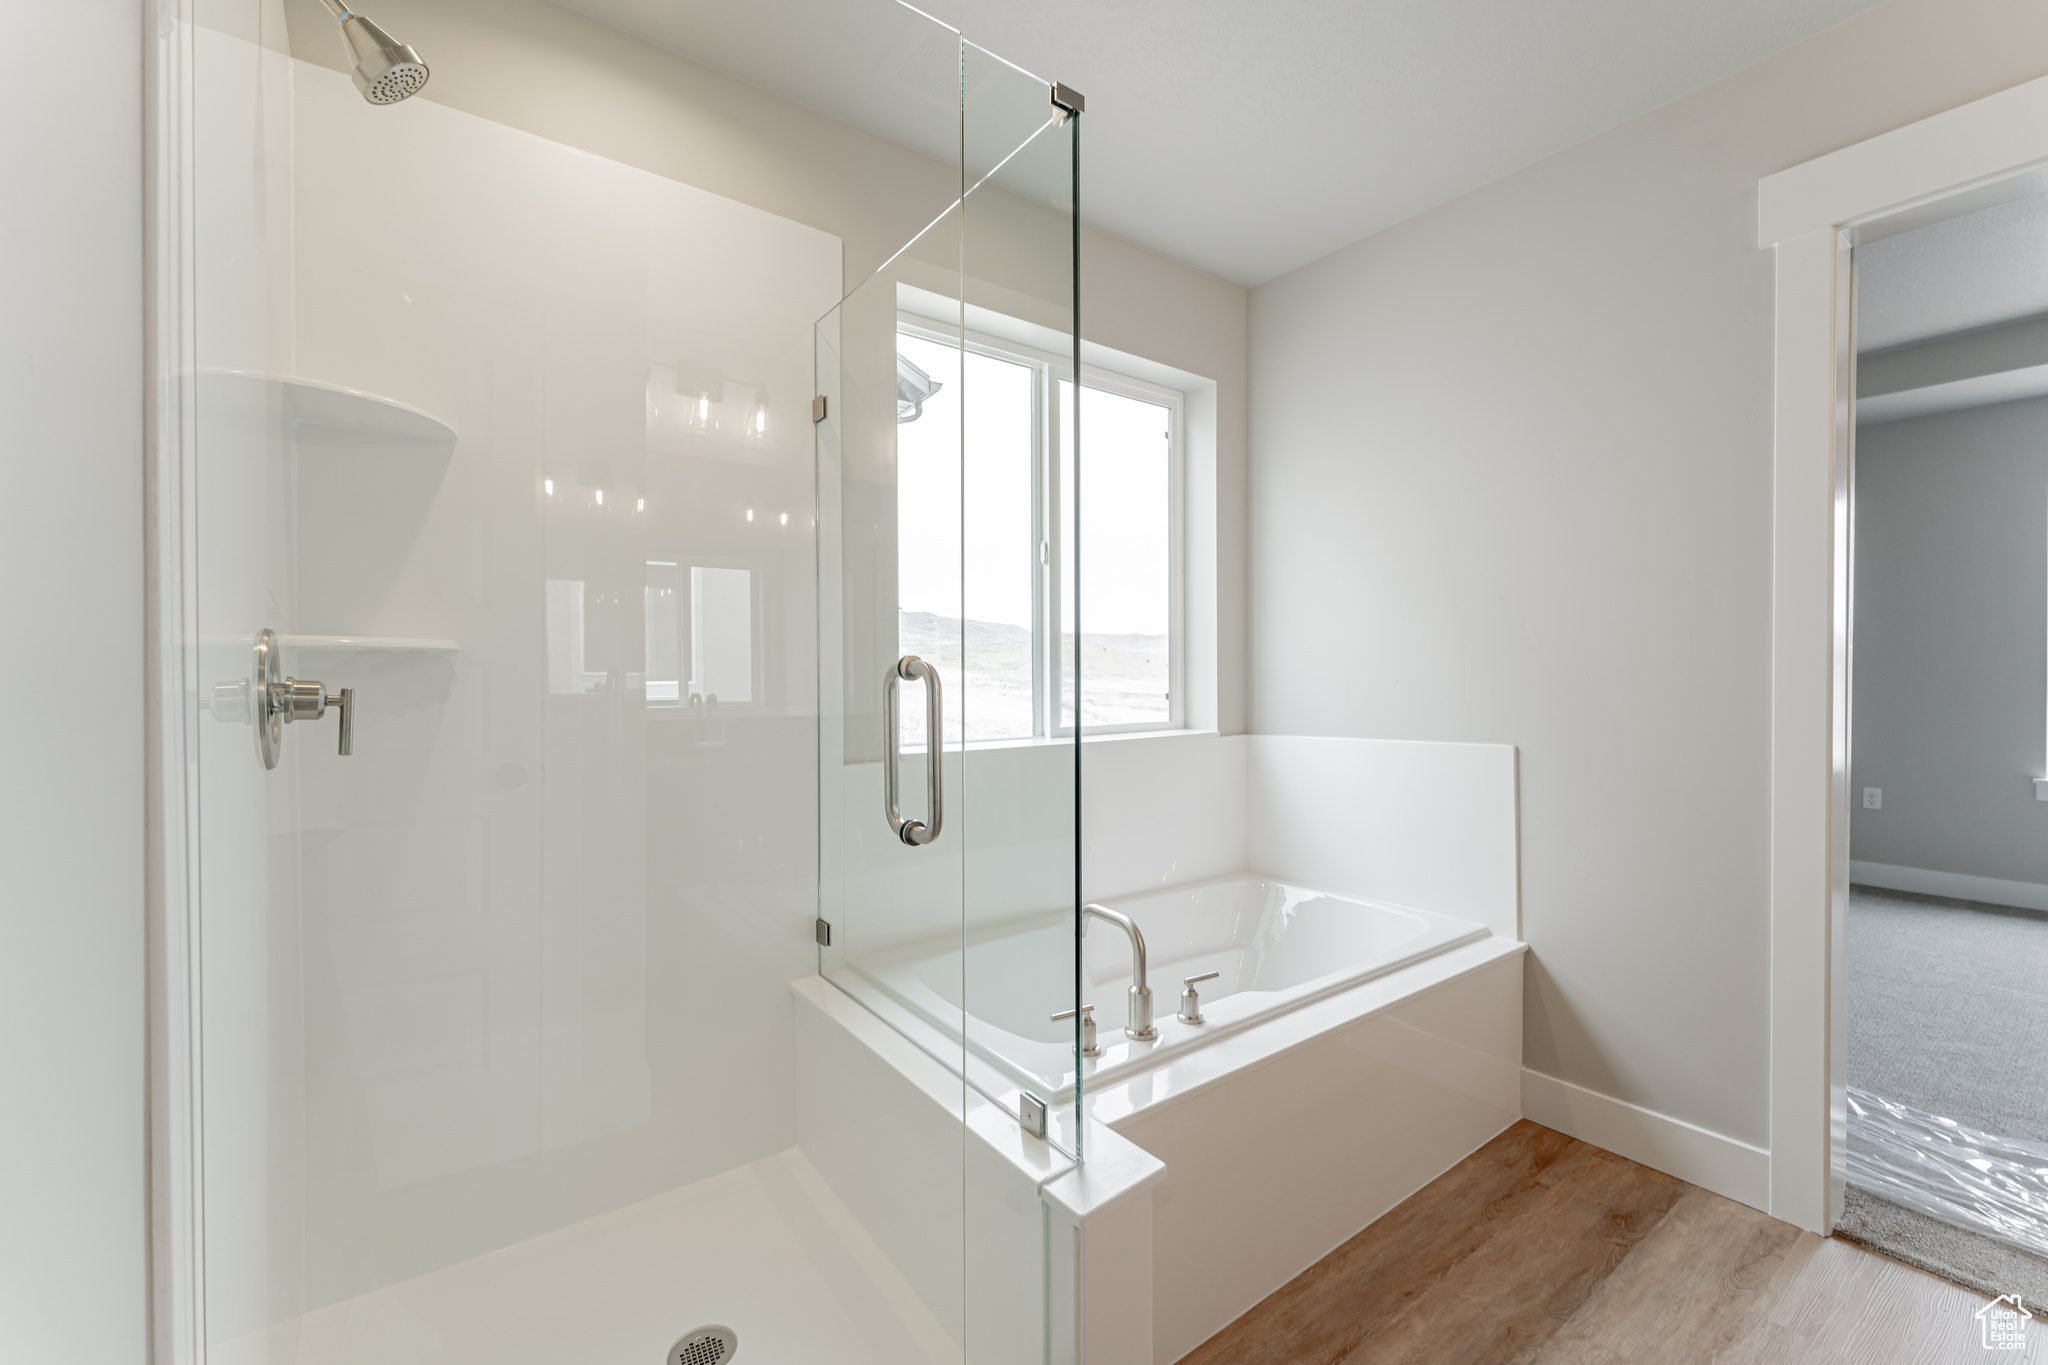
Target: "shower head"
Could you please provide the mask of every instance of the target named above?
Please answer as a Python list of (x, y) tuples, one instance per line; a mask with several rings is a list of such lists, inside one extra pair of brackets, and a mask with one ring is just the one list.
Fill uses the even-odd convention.
[(378, 105), (395, 104), (417, 93), (428, 82), (429, 70), (412, 47), (398, 42), (372, 21), (351, 11), (342, 0), (322, 0), (339, 21), (352, 64), (353, 81), (368, 102)]

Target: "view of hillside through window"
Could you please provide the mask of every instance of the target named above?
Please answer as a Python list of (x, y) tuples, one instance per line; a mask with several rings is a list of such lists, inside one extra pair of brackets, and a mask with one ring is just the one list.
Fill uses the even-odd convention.
[[(1165, 406), (1083, 385), (1080, 412), (1080, 666), (1083, 728), (1166, 724), (1170, 718), (1170, 411)], [(1062, 497), (1063, 591), (1061, 619), (1061, 726), (1074, 725), (1073, 555), (1072, 498)], [(1072, 441), (1061, 442), (1061, 487), (1073, 490)], [(1072, 384), (1061, 381), (1062, 411), (1072, 412)]]
[[(1043, 638), (1056, 627), (1041, 620), (1040, 536), (1050, 534), (1036, 504), (1033, 447), (1044, 390), (1032, 365), (907, 334), (900, 335), (897, 471), (899, 652), (931, 660), (942, 675), (946, 742), (1029, 738), (1038, 727), (1034, 686)], [(1170, 409), (1084, 385), (1082, 638), (1083, 722), (1087, 728), (1165, 724), (1170, 716)], [(924, 744), (923, 704), (916, 684), (905, 685), (901, 740), (908, 749)], [(1063, 728), (1072, 726), (1073, 637), (1065, 625), (1059, 628)], [(1062, 580), (1073, 584), (1071, 502), (1061, 499)], [(1071, 442), (1062, 442), (1061, 486), (1072, 488)], [(1074, 620), (1070, 586), (1058, 620)], [(1071, 405), (1072, 385), (1061, 382), (1062, 402)]]

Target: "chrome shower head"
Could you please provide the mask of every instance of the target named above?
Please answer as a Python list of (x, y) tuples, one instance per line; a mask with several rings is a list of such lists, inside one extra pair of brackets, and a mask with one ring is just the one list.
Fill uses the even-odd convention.
[(368, 102), (378, 105), (395, 104), (417, 93), (428, 82), (429, 70), (412, 47), (398, 42), (372, 21), (350, 10), (343, 0), (322, 0), (338, 20), (351, 58), (353, 80)]

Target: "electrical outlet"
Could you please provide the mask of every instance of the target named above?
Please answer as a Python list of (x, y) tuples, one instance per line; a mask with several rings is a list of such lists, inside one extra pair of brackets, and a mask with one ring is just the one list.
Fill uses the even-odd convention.
[(1862, 804), (1865, 809), (1876, 810), (1882, 808), (1882, 789), (1875, 787), (1864, 787), (1862, 791)]

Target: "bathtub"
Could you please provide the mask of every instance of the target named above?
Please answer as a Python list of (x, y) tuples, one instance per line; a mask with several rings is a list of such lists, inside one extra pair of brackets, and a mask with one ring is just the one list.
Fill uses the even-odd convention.
[[(1100, 1055), (1074, 1069), (1072, 1024), (1051, 1019), (1070, 1002), (1072, 923), (1064, 913), (1009, 920), (968, 934), (964, 966), (959, 942), (909, 944), (851, 965), (872, 989), (859, 992), (898, 1029), (933, 1055), (957, 1063), (964, 1047), (969, 1082), (994, 1099), (1026, 1089), (1058, 1105), (1072, 1101), (1078, 1079), (1083, 1094), (1387, 973), (1490, 936), (1483, 925), (1429, 911), (1330, 893), (1251, 874), (1106, 900), (1102, 904), (1131, 918), (1145, 937), (1157, 1041), (1135, 1042), (1124, 1033), (1133, 966), (1129, 940), (1120, 927), (1089, 917), (1083, 937), (1083, 1003), (1094, 1004)], [(1184, 978), (1213, 971), (1221, 975), (1198, 985), (1203, 1024), (1187, 1024), (1176, 1016)]]

